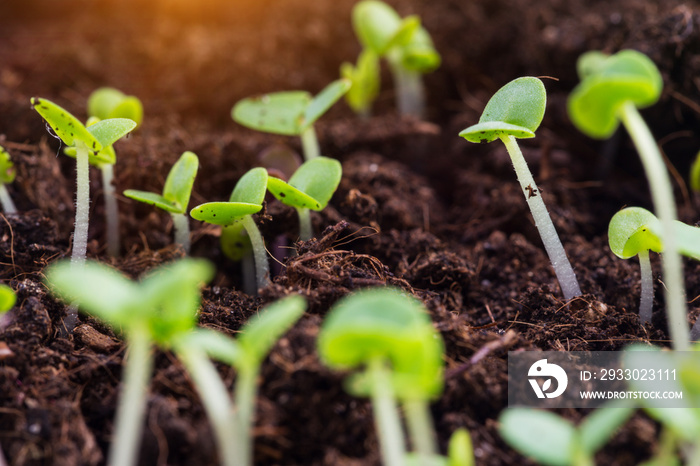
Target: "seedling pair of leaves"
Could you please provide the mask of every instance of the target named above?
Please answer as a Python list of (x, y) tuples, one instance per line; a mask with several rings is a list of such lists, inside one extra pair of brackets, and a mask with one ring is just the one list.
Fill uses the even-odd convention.
[(348, 97), (348, 104), (359, 113), (366, 115), (379, 90), (379, 58), (386, 58), (393, 74), (400, 114), (413, 115), (422, 118), (424, 111), (424, 91), (420, 75), (433, 71), (439, 67), (441, 59), (433, 44), (428, 32), (422, 27), (419, 17), (414, 15), (403, 19), (386, 3), (376, 0), (363, 0), (354, 6), (352, 16), (353, 27), (358, 38), (364, 49), (358, 60), (357, 68), (345, 62), (340, 70), (343, 75), (352, 79), (357, 88)]
[(88, 127), (82, 124), (74, 115), (51, 101), (40, 98), (32, 98), (31, 103), (33, 107), (44, 119), (52, 129), (56, 136), (69, 146), (74, 146), (76, 151), (77, 179), (76, 210), (76, 216), (72, 259), (74, 263), (84, 263), (86, 254), (87, 245), (89, 214), (89, 166), (91, 159), (97, 164), (103, 156), (103, 151), (107, 151), (114, 143), (135, 128), (136, 124), (133, 120), (125, 118), (113, 118), (102, 120)]
[(516, 141), (516, 138), (533, 138), (543, 118), (546, 105), (546, 92), (542, 81), (534, 77), (522, 77), (510, 82), (497, 91), (487, 104), (478, 123), (463, 130), (459, 135), (469, 141), (476, 143), (487, 143), (499, 139), (504, 143), (510, 156), (520, 184), (565, 298), (567, 301), (582, 294), (573, 270), (547, 210), (539, 190)]
[(624, 50), (609, 56), (600, 52), (589, 52), (579, 57), (578, 68), (581, 82), (572, 92), (568, 104), (570, 119), (580, 130), (591, 137), (601, 139), (610, 137), (622, 121), (629, 133), (639, 153), (650, 187), (655, 210), (661, 222), (665, 247), (663, 269), (670, 333), (676, 349), (683, 350), (689, 347), (689, 335), (686, 318), (687, 308), (685, 300), (682, 264), (675, 236), (674, 220), (678, 219), (672, 187), (667, 169), (653, 137), (637, 109), (649, 106), (657, 102), (661, 93), (663, 81), (659, 70), (647, 56), (634, 50)]
[(351, 83), (348, 79), (340, 79), (329, 84), (315, 97), (305, 91), (284, 91), (241, 100), (232, 108), (232, 117), (237, 123), (255, 130), (277, 134), (301, 137), (305, 161), (310, 160), (321, 155), (313, 124), (336, 102), (349, 90)]
[(113, 118), (128, 118), (134, 121), (139, 126), (143, 119), (143, 106), (140, 100), (134, 96), (129, 96), (117, 89), (110, 87), (103, 87), (94, 91), (88, 99), (88, 114), (101, 120)]
[(6, 185), (11, 183), (15, 180), (16, 172), (9, 153), (0, 145), (0, 202), (2, 205), (3, 211), (7, 214), (13, 214), (17, 212), (16, 206), (15, 205), (7, 190)]
[(182, 246), (187, 254), (190, 250), (190, 234), (187, 210), (194, 182), (199, 166), (198, 157), (193, 152), (185, 151), (172, 167), (166, 179), (162, 194), (130, 189), (123, 192), (126, 197), (157, 207), (169, 213), (173, 221), (175, 232), (175, 241)]
[(323, 363), (334, 370), (361, 369), (346, 380), (346, 390), (357, 396), (369, 396), (372, 400), (375, 422), (380, 440), (383, 462), (388, 465), (407, 465), (403, 432), (395, 403), (396, 397), (404, 404), (410, 433), (419, 457), (427, 461), (437, 456), (433, 428), (427, 403), (441, 394), (443, 386), (443, 341), (433, 326), (422, 304), (399, 290), (391, 288), (377, 288), (357, 292), (340, 300), (329, 312), (322, 325), (318, 341), (319, 354)]

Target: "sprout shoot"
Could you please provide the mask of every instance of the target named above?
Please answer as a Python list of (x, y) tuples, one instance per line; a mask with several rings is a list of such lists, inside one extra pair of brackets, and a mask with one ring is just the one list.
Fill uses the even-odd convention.
[(16, 174), (14, 166), (9, 153), (0, 145), (0, 204), (2, 205), (3, 211), (7, 214), (14, 214), (18, 212), (7, 190), (6, 185), (14, 181)]
[(172, 167), (168, 175), (161, 195), (149, 192), (136, 190), (127, 190), (123, 192), (125, 196), (138, 201), (155, 206), (170, 213), (173, 222), (175, 233), (175, 242), (181, 245), (188, 255), (190, 250), (190, 232), (188, 218), (186, 214), (194, 182), (199, 166), (198, 157), (193, 153), (186, 150)]
[(510, 82), (501, 88), (488, 102), (478, 123), (462, 131), (459, 135), (471, 142), (478, 143), (490, 142), (498, 138), (504, 143), (510, 156), (520, 184), (528, 204), (563, 293), (567, 301), (582, 294), (578, 282), (532, 175), (515, 138), (532, 138), (540, 124), (544, 114), (546, 103), (546, 94), (544, 86), (538, 78), (530, 77), (523, 77)]
[(240, 124), (249, 128), (264, 132), (301, 137), (304, 157), (307, 161), (320, 156), (320, 150), (313, 124), (335, 103), (349, 90), (351, 83), (348, 79), (340, 79), (329, 84), (315, 98), (305, 91), (291, 91), (279, 92), (241, 100), (232, 108), (232, 118)]
[(380, 75), (379, 58), (375, 52), (366, 47), (361, 53), (358, 58), (356, 67), (352, 63), (345, 62), (341, 65), (340, 72), (342, 77), (351, 81), (352, 85), (345, 96), (345, 99), (350, 108), (361, 117), (366, 119), (370, 117), (372, 104), (379, 94), (380, 82)]
[(310, 215), (310, 210), (319, 211), (324, 210), (338, 186), (342, 176), (342, 166), (337, 160), (324, 157), (319, 157), (303, 163), (287, 182), (271, 176), (268, 178), (267, 188), (279, 201), (296, 209), (298, 214), (300, 226), (300, 239), (305, 242), (313, 237), (313, 230)]
[(10, 310), (15, 305), (17, 297), (15, 293), (12, 288), (5, 284), (0, 283), (0, 315), (4, 314)]
[(112, 118), (128, 118), (134, 121), (139, 126), (143, 119), (143, 106), (140, 100), (134, 96), (127, 96), (122, 92), (114, 88), (108, 87), (103, 87), (94, 91), (88, 98), (88, 115), (99, 118), (100, 120)]
[(636, 108), (647, 107), (657, 102), (660, 96), (663, 84), (661, 74), (652, 61), (642, 53), (631, 50), (624, 50), (610, 56), (597, 52), (588, 52), (579, 58), (578, 69), (581, 82), (571, 93), (568, 104), (569, 114), (573, 123), (583, 132), (592, 138), (605, 139), (612, 135), (621, 121), (629, 133), (639, 153), (651, 190), (654, 206), (662, 225), (664, 242), (664, 253), (663, 270), (668, 308), (669, 329), (675, 349), (686, 350), (689, 344), (682, 264), (675, 236), (673, 223), (677, 218), (676, 207), (669, 175), (652, 134)]

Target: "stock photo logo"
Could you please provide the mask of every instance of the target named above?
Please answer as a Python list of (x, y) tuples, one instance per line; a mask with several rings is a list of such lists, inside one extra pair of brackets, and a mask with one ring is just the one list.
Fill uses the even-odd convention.
[[(538, 398), (556, 398), (563, 394), (567, 387), (568, 383), (568, 377), (565, 371), (559, 365), (547, 362), (547, 359), (540, 359), (531, 366), (528, 372), (528, 380)], [(556, 380), (556, 385), (554, 390), (551, 392), (553, 379)]]

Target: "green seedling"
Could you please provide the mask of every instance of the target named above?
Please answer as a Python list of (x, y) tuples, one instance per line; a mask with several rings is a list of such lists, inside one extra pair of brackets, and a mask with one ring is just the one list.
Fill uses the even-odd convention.
[(300, 239), (305, 242), (313, 237), (313, 230), (310, 215), (310, 210), (321, 211), (326, 207), (339, 184), (342, 176), (342, 166), (337, 160), (324, 157), (319, 157), (302, 164), (298, 170), (290, 177), (289, 182), (270, 176), (266, 187), (279, 201), (296, 209), (298, 214), (300, 227)]
[(380, 73), (379, 58), (377, 54), (370, 49), (364, 49), (359, 56), (356, 65), (346, 62), (341, 65), (340, 70), (341, 77), (349, 80), (352, 84), (345, 97), (346, 102), (355, 113), (366, 119), (370, 117), (372, 105), (379, 93), (380, 85)]
[(14, 306), (16, 302), (16, 295), (12, 288), (4, 284), (0, 284), (0, 315), (7, 313)]
[(413, 443), (423, 465), (437, 454), (432, 423), (427, 402), (441, 394), (443, 386), (443, 342), (433, 326), (424, 307), (420, 302), (396, 289), (378, 288), (358, 292), (342, 299), (330, 310), (322, 326), (318, 341), (319, 354), (323, 363), (334, 370), (362, 369), (346, 380), (346, 388), (353, 396), (370, 396), (374, 411), (375, 423), (380, 441), (383, 461), (385, 465), (406, 465), (404, 437), (395, 403), (397, 397), (403, 403)]
[(376, 0), (362, 0), (353, 8), (352, 17), (354, 30), (365, 50), (370, 50), (378, 57), (384, 57), (388, 62), (394, 79), (399, 111), (402, 115), (412, 115), (422, 118), (424, 114), (424, 90), (421, 76), (438, 68), (442, 59), (434, 47), (429, 34), (421, 25), (418, 16), (410, 16), (403, 19), (386, 3)]
[(700, 192), (700, 153), (699, 151), (691, 166), (689, 178), (689, 182), (691, 189), (695, 192)]
[(635, 408), (627, 404), (616, 402), (611, 402), (599, 408), (583, 420), (579, 426), (574, 426), (567, 420), (551, 412), (528, 408), (508, 408), (501, 415), (499, 419), (500, 426), (499, 431), (502, 438), (519, 452), (541, 464), (555, 466), (593, 466), (595, 453), (615, 434), (616, 430), (624, 424), (634, 412)]
[[(222, 249), (226, 255), (234, 259), (244, 256), (247, 251), (247, 244), (242, 237), (241, 225), (245, 231), (252, 248), (255, 264), (258, 289), (266, 287), (270, 283), (268, 259), (262, 236), (251, 215), (261, 211), (268, 184), (268, 172), (263, 168), (258, 167), (249, 171), (239, 180), (231, 194), (228, 202), (212, 202), (199, 205), (191, 210), (190, 215), (195, 219), (224, 227), (221, 235)], [(245, 290), (249, 293), (253, 290)]]
[(565, 298), (569, 300), (582, 294), (575, 274), (549, 215), (539, 190), (515, 138), (533, 138), (543, 118), (546, 105), (546, 93), (543, 83), (536, 77), (523, 77), (514, 80), (502, 87), (488, 102), (478, 124), (469, 127), (458, 134), (467, 140), (476, 143), (487, 143), (499, 138), (505, 145), (510, 156), (520, 184)]
[(193, 153), (186, 150), (172, 167), (166, 179), (162, 194), (136, 190), (127, 190), (123, 192), (126, 197), (157, 207), (169, 213), (173, 221), (176, 243), (182, 245), (185, 252), (189, 254), (190, 248), (190, 232), (187, 211), (192, 189), (199, 165), (198, 157)]
[(143, 106), (140, 100), (134, 96), (128, 96), (117, 89), (109, 87), (103, 87), (94, 91), (88, 98), (88, 114), (102, 120), (112, 118), (128, 118), (140, 125), (143, 119)]
[(682, 263), (678, 250), (673, 223), (677, 218), (677, 214), (670, 177), (652, 134), (636, 108), (647, 107), (657, 102), (661, 94), (663, 83), (661, 75), (654, 63), (642, 53), (632, 50), (624, 50), (609, 56), (600, 52), (589, 52), (579, 57), (578, 70), (581, 82), (571, 93), (568, 104), (569, 114), (573, 123), (583, 132), (591, 137), (601, 139), (609, 138), (622, 122), (630, 135), (639, 153), (650, 187), (655, 210), (661, 220), (665, 247), (663, 271), (668, 309), (669, 329), (675, 349), (686, 350), (689, 345)]
[(76, 206), (76, 214), (72, 258), (73, 263), (81, 264), (85, 261), (87, 249), (89, 214), (89, 165), (91, 159), (106, 157), (110, 147), (118, 140), (135, 128), (136, 123), (130, 119), (120, 118), (105, 119), (88, 127), (84, 125), (74, 116), (66, 110), (49, 100), (40, 98), (32, 98), (31, 103), (33, 107), (44, 119), (52, 129), (56, 136), (69, 146), (75, 146), (76, 169), (77, 173)]
[(9, 153), (0, 145), (0, 204), (2, 205), (3, 211), (7, 214), (13, 214), (18, 213), (14, 203), (7, 190), (6, 185), (11, 183), (14, 181), (16, 174), (14, 166)]
[(232, 118), (239, 124), (259, 131), (292, 136), (301, 136), (304, 158), (308, 161), (321, 155), (317, 137), (313, 125), (323, 114), (349, 90), (351, 83), (348, 79), (340, 79), (329, 84), (319, 94), (314, 97), (306, 91), (289, 91), (273, 93), (241, 100), (232, 108)]
[[(196, 324), (200, 295), (200, 286), (213, 277), (214, 269), (206, 260), (184, 259), (176, 263), (164, 266), (151, 273), (138, 284), (133, 282), (115, 270), (95, 262), (88, 262), (77, 268), (66, 262), (60, 262), (49, 267), (46, 274), (46, 281), (53, 292), (69, 303), (77, 303), (80, 308), (123, 332), (128, 347), (123, 378), (123, 387), (116, 414), (115, 433), (107, 463), (112, 466), (128, 466), (136, 464), (139, 443), (145, 414), (147, 391), (153, 365), (152, 345), (168, 348), (185, 339), (184, 335), (190, 334)], [(207, 400), (228, 400), (226, 388), (207, 357), (196, 357), (205, 353), (195, 346), (189, 358), (196, 358), (201, 369), (212, 374), (200, 390), (207, 393)], [(217, 406), (216, 410), (226, 410), (224, 406)], [(227, 439), (227, 445), (236, 443)], [(176, 350), (185, 351), (180, 345)]]

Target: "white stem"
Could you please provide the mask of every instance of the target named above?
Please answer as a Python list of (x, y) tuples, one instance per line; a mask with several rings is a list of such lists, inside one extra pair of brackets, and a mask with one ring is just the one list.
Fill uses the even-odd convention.
[(638, 253), (639, 263), (640, 263), (641, 281), (640, 308), (640, 320), (642, 324), (651, 321), (652, 316), (654, 293), (652, 270), (648, 250), (643, 250)]
[(110, 448), (107, 464), (111, 466), (131, 466), (137, 463), (140, 442), (146, 410), (148, 388), (153, 362), (147, 328), (135, 328), (129, 335), (128, 353), (124, 362), (123, 387), (120, 397), (116, 415), (114, 439)]
[(308, 161), (312, 159), (320, 156), (320, 149), (318, 141), (314, 127), (311, 125), (305, 130), (300, 134), (304, 156), (305, 161)]
[(403, 402), (403, 405), (409, 432), (413, 446), (418, 455), (419, 463), (424, 466), (430, 466), (433, 459), (438, 453), (435, 437), (435, 433), (428, 403), (423, 400), (408, 400)]
[(173, 219), (175, 241), (177, 244), (181, 244), (186, 254), (190, 254), (190, 237), (189, 220), (186, 214), (182, 213), (171, 213), (172, 221)]
[(251, 215), (247, 215), (241, 220), (251, 242), (255, 261), (257, 282), (258, 289), (264, 288), (270, 284), (270, 280), (269, 265), (267, 256), (267, 252), (265, 248), (263, 239)]
[(113, 169), (114, 165), (110, 164), (103, 164), (101, 168), (106, 221), (107, 243), (107, 251), (110, 256), (115, 257), (119, 255), (120, 248), (119, 227), (119, 218), (117, 201), (115, 193), (115, 188), (113, 184)]
[(310, 214), (310, 210), (307, 208), (296, 208), (298, 214), (299, 222), (300, 234), (300, 238), (302, 241), (306, 241), (310, 240), (313, 236), (313, 229)]
[(76, 170), (77, 174), (76, 191), (76, 210), (75, 225), (73, 241), (73, 248), (71, 260), (73, 264), (84, 264), (86, 257), (89, 220), (89, 204), (90, 200), (89, 183), (89, 155), (88, 148), (82, 143), (78, 141), (76, 145)]
[(391, 379), (388, 371), (381, 357), (369, 361), (368, 368), (372, 394), (371, 397), (374, 416), (375, 426), (379, 440), (382, 458), (384, 466), (405, 466), (405, 441), (397, 408)]
[(205, 410), (214, 430), (222, 463), (227, 466), (242, 466), (246, 464), (242, 458), (243, 452), (240, 443), (241, 439), (236, 427), (236, 423), (230, 396), (227, 389), (213, 364), (202, 350), (183, 345), (176, 347), (177, 358), (182, 361), (191, 377), (202, 401)]
[(676, 207), (673, 195), (673, 190), (669, 175), (655, 141), (645, 122), (632, 102), (627, 102), (619, 109), (619, 114), (639, 153), (650, 187), (656, 215), (661, 221), (664, 248), (662, 261), (668, 317), (668, 326), (674, 349), (682, 351), (689, 349), (689, 332), (687, 322), (687, 308), (685, 300), (683, 268), (680, 253), (679, 255), (673, 224), (677, 217)]
[(17, 213), (16, 207), (9, 194), (5, 185), (0, 183), (0, 202), (2, 205), (3, 211), (7, 214), (13, 214)]
[(259, 363), (250, 367), (239, 368), (235, 388), (235, 395), (239, 434), (242, 443), (241, 448), (241, 465), (246, 466), (252, 465), (253, 455), (253, 439), (251, 435), (255, 412), (257, 392), (257, 382)]
[(398, 109), (400, 114), (414, 116), (420, 119), (424, 119), (425, 107), (425, 96), (421, 73), (405, 69), (396, 60), (389, 57), (390, 68), (393, 76)]
[(507, 135), (499, 137), (504, 143), (512, 161), (519, 182), (524, 193), (535, 223), (555, 272), (564, 296), (567, 301), (582, 294), (579, 285), (572, 267), (546, 208), (545, 204), (524, 158), (514, 137)]

